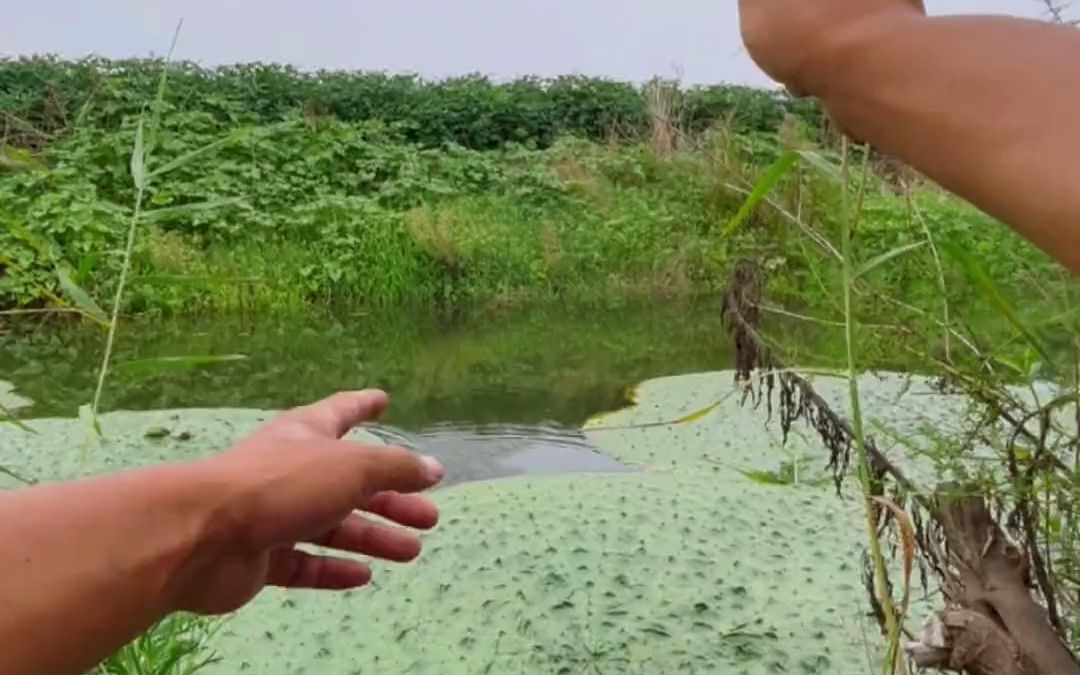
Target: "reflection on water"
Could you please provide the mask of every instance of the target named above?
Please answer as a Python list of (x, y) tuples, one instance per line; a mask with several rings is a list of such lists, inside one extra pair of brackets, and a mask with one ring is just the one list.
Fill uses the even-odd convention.
[[(414, 432), (449, 422), (463, 427), (505, 424), (543, 425), (551, 421), (573, 428), (593, 414), (623, 406), (625, 387), (649, 378), (729, 367), (728, 347), (714, 302), (695, 306), (670, 304), (629, 306), (611, 311), (535, 310), (450, 320), (427, 314), (397, 312), (360, 316), (346, 314), (296, 317), (214, 317), (125, 322), (120, 330), (104, 399), (104, 410), (144, 410), (174, 408), (246, 408), (277, 409), (303, 404), (339, 390), (379, 387), (391, 393), (392, 405), (385, 422)], [(28, 415), (73, 417), (92, 395), (105, 334), (91, 326), (0, 322), (0, 380), (11, 380), (19, 392), (37, 402)], [(248, 359), (174, 372), (125, 371), (122, 363), (162, 357), (220, 355), (243, 354)]]
[(544, 425), (519, 425), (497, 424), (470, 426), (447, 424), (433, 426), (418, 432), (411, 432), (391, 427), (377, 427), (368, 429), (388, 443), (406, 446), (439, 459), (447, 468), (446, 485), (524, 475), (553, 475), (571, 473), (604, 473), (623, 472), (631, 469), (594, 448), (577, 429), (552, 423)]
[[(626, 467), (594, 450), (577, 429), (590, 415), (624, 406), (626, 386), (654, 377), (728, 367), (727, 345), (714, 302), (696, 306), (669, 304), (635, 305), (607, 311), (564, 308), (521, 311), (450, 320), (430, 314), (330, 315), (295, 317), (215, 317), (125, 322), (119, 334), (114, 368), (105, 391), (104, 410), (143, 410), (189, 408), (238, 408), (278, 409), (306, 403), (338, 390), (378, 387), (391, 393), (392, 404), (380, 427), (386, 439), (437, 457), (447, 466), (449, 484), (519, 475), (627, 471)], [(26, 415), (72, 417), (92, 396), (104, 335), (88, 325), (0, 324), (0, 379), (12, 381), (18, 391), (36, 402)], [(122, 364), (156, 357), (244, 354), (248, 359), (174, 372), (126, 372)]]

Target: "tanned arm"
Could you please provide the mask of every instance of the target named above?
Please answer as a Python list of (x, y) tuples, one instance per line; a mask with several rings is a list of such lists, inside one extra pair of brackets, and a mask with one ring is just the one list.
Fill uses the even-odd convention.
[(185, 610), (211, 615), (232, 611), (247, 603), (265, 586), (335, 590), (362, 586), (372, 578), (369, 567), (353, 559), (310, 555), (294, 547), (305, 543), (402, 562), (414, 559), (421, 551), (416, 533), (365, 518), (365, 510), (410, 528), (431, 528), (438, 518), (434, 504), (414, 493), (437, 483), (443, 472), (438, 464), (398, 448), (369, 447), (338, 440), (351, 426), (375, 417), (387, 404), (382, 392), (357, 392), (338, 396), (285, 414), (230, 451), (199, 462), (163, 466), (114, 476), (31, 488), (0, 495), (0, 673), (7, 675), (81, 675), (171, 611)]
[(834, 120), (852, 136), (900, 159), (1007, 224), (1075, 272), (1080, 270), (1080, 30), (1055, 24), (1002, 17), (927, 17), (920, 2), (913, 0), (740, 0), (741, 26), (750, 53), (764, 70), (796, 91), (818, 97)]

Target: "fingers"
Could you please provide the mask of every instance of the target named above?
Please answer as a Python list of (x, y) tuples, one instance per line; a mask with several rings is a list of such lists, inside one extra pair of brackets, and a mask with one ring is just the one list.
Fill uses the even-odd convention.
[(429, 488), (440, 482), (444, 474), (444, 469), (438, 461), (430, 457), (423, 457), (401, 447), (365, 447), (357, 448), (356, 461), (359, 483), (362, 487), (365, 495), (370, 498), (382, 492), (415, 493)]
[(388, 525), (381, 524), (354, 514), (346, 519), (337, 527), (328, 533), (311, 541), (316, 545), (341, 551), (359, 554), (396, 562), (408, 562), (417, 558), (421, 551), (421, 543), (419, 537), (411, 531)]
[(311, 555), (300, 551), (289, 549), (282, 549), (272, 553), (267, 578), (267, 585), (286, 588), (303, 589), (341, 590), (363, 586), (370, 582), (372, 575), (370, 568), (363, 563), (345, 559)]
[(395, 492), (382, 492), (373, 496), (364, 504), (363, 509), (368, 512), (378, 515), (405, 526), (420, 529), (431, 529), (438, 523), (438, 510), (434, 503), (428, 499), (418, 495), (408, 495)]
[(302, 426), (316, 435), (325, 437), (340, 438), (353, 428), (363, 423), (376, 419), (388, 406), (388, 397), (384, 392), (376, 390), (360, 391), (339, 393), (314, 403), (286, 412), (282, 419)]

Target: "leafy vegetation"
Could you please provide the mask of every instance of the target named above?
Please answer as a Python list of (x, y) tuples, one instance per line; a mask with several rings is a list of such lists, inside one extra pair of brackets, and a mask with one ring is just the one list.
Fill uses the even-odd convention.
[[(137, 116), (155, 98), (161, 72), (168, 64), (170, 83), (165, 101), (167, 112), (183, 111), (203, 115), (207, 121), (221, 126), (273, 124), (301, 110), (311, 116), (331, 116), (347, 123), (379, 120), (399, 126), (407, 142), (438, 148), (450, 143), (474, 149), (497, 149), (510, 142), (547, 147), (566, 134), (606, 142), (611, 136), (645, 138), (649, 132), (649, 111), (638, 86), (623, 82), (577, 76), (544, 79), (531, 77), (498, 84), (478, 75), (429, 82), (415, 76), (335, 71), (302, 72), (286, 65), (254, 63), (208, 69), (195, 64), (150, 60), (113, 61), (96, 57), (75, 62), (46, 57), (0, 60), (0, 107), (23, 124), (9, 120), (9, 131), (32, 143), (44, 142), (53, 134), (79, 126), (111, 128)], [(775, 131), (789, 112), (816, 126), (821, 120), (819, 108), (811, 101), (793, 101), (766, 90), (723, 85), (675, 89), (677, 114), (689, 131), (702, 131), (718, 121), (732, 122), (739, 131)]]
[[(772, 297), (839, 313), (823, 305), (822, 283), (831, 283), (832, 271), (811, 251), (839, 231), (838, 190), (827, 174), (838, 169), (836, 157), (802, 163), (736, 216), (747, 192), (778, 156), (791, 163), (791, 136), (815, 137), (818, 127), (781, 122), (787, 104), (768, 94), (759, 119), (741, 119), (737, 111), (756, 107), (736, 101), (705, 122), (685, 112), (673, 122), (674, 148), (657, 146), (638, 132), (603, 137), (565, 123), (551, 139), (536, 131), (494, 143), (475, 143), (448, 134), (434, 141), (418, 140), (403, 121), (387, 115), (333, 114), (286, 106), (284, 94), (271, 114), (259, 100), (241, 97), (240, 82), (261, 82), (260, 76), (210, 75), (181, 64), (171, 74), (150, 158), (125, 308), (128, 313), (184, 314), (231, 311), (294, 311), (315, 305), (438, 306), (449, 309), (555, 300), (610, 303), (629, 298), (685, 297), (718, 293), (734, 256), (752, 252), (786, 273)], [(32, 158), (0, 178), (5, 227), (0, 229), (0, 305), (19, 310), (66, 307), (100, 323), (115, 288), (136, 193), (130, 161), (142, 109), (161, 64), (30, 62), (6, 62), (0, 77), (14, 78), (5, 113), (9, 121), (6, 147)], [(1017, 282), (1050, 269), (1042, 257), (975, 211), (926, 187), (898, 197), (886, 180), (876, 178), (867, 192), (858, 240), (867, 258), (925, 239), (914, 210), (934, 232), (981, 256), (989, 273), (1014, 294)], [(871, 271), (917, 305), (941, 294), (929, 249)], [(30, 109), (43, 93), (26, 82), (67, 90), (63, 100), (86, 102), (37, 147), (20, 125), (45, 126), (44, 112)], [(448, 83), (415, 84), (416, 90), (437, 98)], [(948, 289), (964, 289), (955, 267), (949, 268)], [(629, 87), (634, 106), (654, 100)], [(214, 96), (230, 100), (227, 116), (219, 111)], [(475, 85), (494, 97), (503, 85)], [(253, 73), (288, 73), (282, 69), (251, 67)], [(821, 235), (805, 240), (793, 224)], [(108, 83), (92, 89), (93, 72)], [(447, 115), (465, 104), (445, 104)], [(311, 79), (297, 74), (289, 86)]]
[(221, 660), (211, 645), (211, 641), (220, 624), (212, 620), (184, 614), (177, 614), (165, 618), (152, 629), (119, 651), (99, 666), (92, 675), (196, 675)]

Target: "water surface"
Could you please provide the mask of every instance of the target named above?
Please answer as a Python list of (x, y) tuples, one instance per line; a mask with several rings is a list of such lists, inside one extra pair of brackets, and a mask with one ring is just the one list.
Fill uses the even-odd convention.
[[(391, 393), (392, 405), (377, 431), (386, 439), (438, 457), (448, 465), (451, 483), (498, 478), (522, 474), (601, 473), (626, 470), (621, 464), (597, 452), (580, 432), (580, 425), (593, 414), (627, 405), (627, 389), (644, 379), (727, 367), (728, 348), (715, 302), (690, 305), (648, 304), (609, 310), (551, 308), (450, 319), (429, 313), (344, 313), (286, 317), (241, 316), (128, 321), (121, 324), (113, 372), (104, 396), (104, 410), (150, 410), (184, 408), (242, 408), (279, 409), (306, 403), (338, 390), (378, 387)], [(89, 326), (25, 323), (0, 326), (0, 380), (10, 380), (19, 392), (36, 402), (23, 415), (71, 417), (91, 399), (104, 338), (104, 332)], [(175, 371), (128, 372), (124, 363), (160, 357), (236, 355), (246, 359)]]

